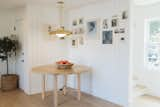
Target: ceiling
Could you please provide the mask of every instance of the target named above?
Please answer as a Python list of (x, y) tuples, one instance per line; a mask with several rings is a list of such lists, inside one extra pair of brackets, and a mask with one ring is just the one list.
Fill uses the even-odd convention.
[(134, 0), (135, 4), (138, 5), (148, 5), (158, 3), (160, 3), (160, 0)]
[[(0, 0), (0, 8), (6, 8), (4, 9), (9, 8), (13, 8), (22, 7), (28, 4), (43, 4), (43, 5), (47, 4), (51, 5), (51, 4), (55, 5), (58, 0)], [(71, 8), (78, 7), (83, 5), (87, 5), (89, 4), (98, 2), (103, 1), (107, 1), (105, 0), (64, 0), (65, 3), (67, 7)]]
[[(0, 9), (13, 8), (23, 7), (24, 6), (28, 4), (39, 4), (46, 5), (44, 4), (49, 5), (55, 5), (58, 0), (0, 0)], [(71, 8), (79, 7), (82, 6), (94, 3), (99, 3), (107, 1), (105, 0), (64, 0), (64, 1), (66, 5), (66, 7)], [(160, 2), (160, 0), (134, 0), (136, 5), (144, 5), (153, 4), (159, 2)]]

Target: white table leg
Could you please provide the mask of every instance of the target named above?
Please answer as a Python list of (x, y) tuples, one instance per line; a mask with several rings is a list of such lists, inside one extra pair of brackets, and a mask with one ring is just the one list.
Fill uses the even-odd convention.
[(42, 74), (42, 100), (46, 99), (45, 98), (45, 86), (46, 88), (45, 79), (45, 74)]
[(58, 95), (57, 90), (58, 85), (57, 81), (58, 83), (58, 79), (57, 75), (54, 75), (54, 107), (57, 107), (58, 105)]
[(80, 80), (80, 74), (78, 72), (77, 77), (77, 87), (78, 85), (77, 90), (78, 94), (77, 98), (80, 102), (81, 94), (80, 87), (81, 89)]
[(63, 91), (63, 95), (66, 95), (66, 93), (67, 89), (66, 91), (67, 85), (67, 75), (64, 75), (64, 84)]

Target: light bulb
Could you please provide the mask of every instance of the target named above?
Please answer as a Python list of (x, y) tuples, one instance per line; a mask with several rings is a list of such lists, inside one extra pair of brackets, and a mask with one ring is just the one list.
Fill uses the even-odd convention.
[(66, 36), (66, 34), (56, 34), (57, 37), (61, 38)]

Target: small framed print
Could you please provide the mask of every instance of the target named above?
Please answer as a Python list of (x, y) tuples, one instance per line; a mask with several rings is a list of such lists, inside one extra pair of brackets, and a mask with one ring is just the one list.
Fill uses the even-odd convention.
[(116, 34), (119, 34), (120, 33), (118, 28), (114, 30), (115, 35)]
[(80, 45), (84, 45), (84, 37), (83, 36), (79, 36), (78, 40)]
[(127, 11), (123, 11), (122, 14), (122, 19), (124, 20), (128, 18), (128, 12)]
[(79, 34), (84, 34), (84, 32), (85, 32), (83, 27), (79, 27)]
[(77, 35), (78, 33), (78, 29), (74, 28), (72, 32), (73, 32), (73, 35)]
[(118, 28), (114, 30), (114, 33), (117, 34), (125, 34), (125, 28)]
[(125, 28), (120, 28), (119, 32), (120, 30), (120, 33), (124, 34), (125, 32)]
[(102, 27), (104, 31), (105, 30), (109, 28), (108, 21), (108, 19), (104, 19), (102, 23)]
[(78, 46), (78, 40), (76, 39), (72, 39), (71, 42), (71, 44), (73, 48), (77, 48)]
[(83, 25), (84, 23), (84, 19), (82, 18), (80, 18), (78, 22), (79, 22), (80, 25)]
[(100, 23), (98, 22), (101, 22), (97, 19), (91, 19), (93, 20), (88, 20), (86, 23), (86, 38), (89, 39), (93, 40), (97, 40), (99, 37), (98, 38), (100, 31), (99, 33), (100, 27)]
[(73, 26), (77, 26), (78, 25), (77, 20), (73, 20), (72, 25)]
[(113, 27), (117, 27), (118, 25), (118, 18), (113, 18), (111, 22), (111, 26)]
[(103, 31), (102, 34), (102, 44), (112, 44), (113, 42), (113, 31), (111, 30), (107, 31)]

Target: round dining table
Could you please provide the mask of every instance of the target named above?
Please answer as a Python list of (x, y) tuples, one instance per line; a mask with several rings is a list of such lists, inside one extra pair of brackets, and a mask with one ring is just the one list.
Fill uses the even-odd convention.
[(33, 73), (37, 73), (41, 75), (42, 75), (42, 97), (43, 101), (45, 98), (46, 82), (46, 75), (53, 75), (54, 79), (53, 81), (54, 83), (54, 97), (53, 102), (54, 100), (54, 106), (52, 107), (57, 107), (58, 105), (58, 77), (59, 75), (63, 75), (64, 76), (64, 80), (63, 95), (66, 95), (67, 83), (67, 76), (73, 74), (78, 76), (76, 76), (77, 78), (77, 99), (80, 100), (81, 96), (81, 92), (80, 88), (81, 88), (80, 75), (83, 73), (91, 71), (89, 70), (91, 69), (87, 66), (83, 65), (75, 65), (70, 69), (58, 69), (56, 65), (55, 64), (51, 64), (49, 65), (45, 65), (34, 67), (33, 66), (32, 71)]

